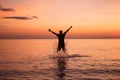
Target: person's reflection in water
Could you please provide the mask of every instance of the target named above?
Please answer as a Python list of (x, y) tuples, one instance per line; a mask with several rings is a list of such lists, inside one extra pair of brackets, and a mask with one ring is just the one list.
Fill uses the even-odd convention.
[(65, 78), (64, 78), (66, 74), (65, 71), (65, 70), (67, 66), (67, 60), (69, 59), (62, 57), (58, 57), (57, 60), (57, 69), (58, 71), (56, 75), (58, 76), (59, 80), (65, 80)]

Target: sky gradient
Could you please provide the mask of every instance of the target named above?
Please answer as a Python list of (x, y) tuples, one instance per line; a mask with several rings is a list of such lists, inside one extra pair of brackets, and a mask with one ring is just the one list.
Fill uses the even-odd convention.
[(68, 33), (67, 38), (120, 38), (120, 0), (0, 0), (0, 38), (55, 38), (55, 36), (48, 32), (49, 27), (52, 31), (58, 32), (59, 30), (63, 30), (64, 31), (71, 26), (73, 26), (73, 27)]

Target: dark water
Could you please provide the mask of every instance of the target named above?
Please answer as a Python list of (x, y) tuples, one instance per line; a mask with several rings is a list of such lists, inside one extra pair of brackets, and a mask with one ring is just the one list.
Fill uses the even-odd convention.
[(120, 80), (120, 39), (70, 39), (66, 40), (67, 43), (68, 57), (53, 57), (54, 49), (55, 49), (54, 44), (58, 43), (57, 42), (56, 40), (48, 39), (50, 40), (44, 39), (29, 39), (23, 40), (25, 39), (21, 40), (0, 40), (0, 80)]

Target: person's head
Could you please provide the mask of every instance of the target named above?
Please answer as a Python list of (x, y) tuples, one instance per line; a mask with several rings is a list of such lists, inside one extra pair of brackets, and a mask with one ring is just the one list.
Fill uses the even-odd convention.
[(59, 34), (62, 34), (64, 32), (61, 30), (60, 29)]

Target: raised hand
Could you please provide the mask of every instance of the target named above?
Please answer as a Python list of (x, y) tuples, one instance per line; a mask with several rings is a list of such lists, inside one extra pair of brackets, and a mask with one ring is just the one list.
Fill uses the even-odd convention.
[(48, 30), (51, 32), (51, 29)]
[(72, 28), (72, 26), (69, 27)]
[(54, 32), (50, 29), (49, 30), (48, 28), (49, 32), (51, 32), (56, 35), (58, 34)]
[(73, 27), (71, 26), (63, 33), (65, 34)]

